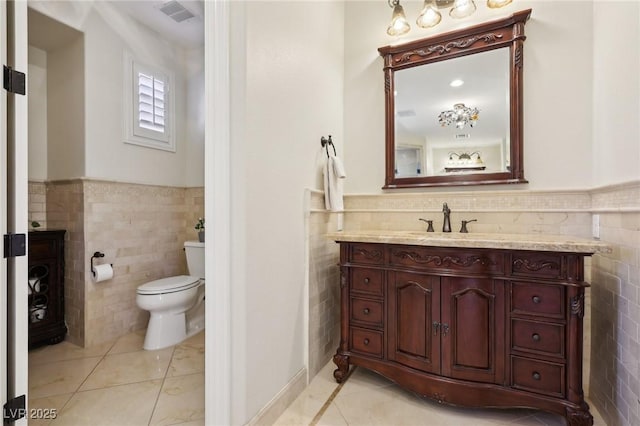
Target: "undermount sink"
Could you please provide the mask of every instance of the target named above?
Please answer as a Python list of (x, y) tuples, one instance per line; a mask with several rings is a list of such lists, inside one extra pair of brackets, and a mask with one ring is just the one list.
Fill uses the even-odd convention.
[(460, 233), (456, 232), (446, 233), (441, 232), (409, 231), (361, 230), (355, 231), (344, 231), (328, 233), (327, 237), (339, 242), (355, 242), (386, 243), (443, 247), (462, 247), (508, 249), (513, 250), (533, 250), (563, 252), (592, 253), (611, 253), (611, 246), (601, 241), (564, 235), (526, 234), (486, 233)]

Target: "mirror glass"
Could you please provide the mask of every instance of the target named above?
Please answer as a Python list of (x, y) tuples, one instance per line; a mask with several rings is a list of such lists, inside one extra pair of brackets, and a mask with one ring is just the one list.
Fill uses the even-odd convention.
[(384, 189), (415, 187), (517, 183), (526, 183), (523, 168), (523, 66), (524, 26), (531, 13), (531, 8), (504, 18), (406, 43), (387, 46), (378, 49), (384, 61), (385, 93), (385, 183)]
[[(395, 177), (445, 176), (457, 174), (507, 172), (510, 166), (509, 73), (509, 48), (502, 48), (416, 67), (403, 69), (394, 72), (395, 126)], [(470, 108), (469, 114), (465, 117), (463, 108)]]

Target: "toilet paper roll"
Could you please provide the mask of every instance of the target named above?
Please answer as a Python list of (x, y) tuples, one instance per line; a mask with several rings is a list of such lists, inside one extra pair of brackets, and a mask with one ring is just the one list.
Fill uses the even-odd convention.
[(113, 276), (113, 267), (109, 264), (102, 264), (94, 266), (94, 271), (93, 278), (94, 282), (99, 282), (111, 279)]

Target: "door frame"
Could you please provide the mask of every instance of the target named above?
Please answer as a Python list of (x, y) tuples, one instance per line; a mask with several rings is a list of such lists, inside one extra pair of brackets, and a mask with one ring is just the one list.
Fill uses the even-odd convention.
[[(28, 102), (27, 95), (9, 94), (3, 89), (3, 114), (2, 133), (3, 141), (2, 152), (6, 175), (6, 181), (2, 182), (3, 200), (2, 218), (3, 234), (8, 233), (27, 235), (28, 227)], [(4, 401), (21, 395), (25, 395), (25, 416), (14, 423), (16, 425), (26, 425), (28, 420), (28, 326), (27, 255), (4, 259), (4, 252), (2, 261), (4, 270), (0, 270), (7, 298), (1, 304), (0, 309), (6, 309), (6, 354), (6, 393)], [(3, 62), (16, 70), (27, 74), (28, 63), (27, 2), (23, 0), (3, 1), (4, 24), (6, 45), (3, 46)]]

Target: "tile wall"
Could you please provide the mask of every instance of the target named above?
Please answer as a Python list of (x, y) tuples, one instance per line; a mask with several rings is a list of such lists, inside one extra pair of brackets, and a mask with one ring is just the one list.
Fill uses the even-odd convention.
[[(417, 218), (433, 219), (437, 231), (442, 229), (442, 203), (447, 202), (451, 210), (452, 231), (457, 232), (460, 228), (460, 220), (478, 219), (468, 226), (470, 232), (534, 233), (564, 235), (591, 238), (592, 214), (601, 214), (601, 240), (612, 244), (614, 251), (609, 255), (585, 259), (585, 280), (593, 286), (586, 291), (584, 371), (584, 389), (610, 426), (640, 425), (638, 410), (640, 406), (640, 271), (640, 181), (625, 184), (591, 190), (559, 191), (483, 191), (416, 193), (391, 193), (380, 195), (345, 195), (344, 228), (352, 230), (362, 229), (379, 230), (424, 230), (426, 225)], [(339, 252), (322, 255), (333, 242), (313, 234), (336, 228), (322, 223), (321, 215), (338, 216), (324, 212), (321, 195), (315, 195), (317, 202), (311, 212), (318, 225), (310, 228), (310, 238), (317, 241), (310, 248), (310, 270), (316, 269), (309, 283), (327, 281), (337, 289), (339, 281), (336, 264), (339, 260)], [(318, 363), (330, 361), (340, 338), (333, 342), (335, 349), (324, 352)], [(318, 329), (320, 322), (312, 319), (310, 324), (311, 334), (323, 332)], [(339, 323), (339, 313), (333, 318), (325, 318), (324, 323)], [(310, 343), (310, 352), (319, 351), (318, 346)]]
[(339, 288), (339, 269), (337, 265), (339, 261), (339, 245), (323, 236), (327, 233), (337, 229), (338, 214), (329, 212), (324, 209), (324, 194), (316, 191), (308, 191), (310, 207), (307, 218), (309, 231), (309, 358), (309, 378), (314, 377), (333, 356), (338, 346), (340, 337), (339, 306), (340, 293)]
[[(46, 182), (46, 224), (51, 229), (67, 229), (65, 252), (65, 317), (69, 330), (68, 340), (82, 346), (90, 346), (114, 339), (131, 331), (146, 327), (148, 313), (138, 308), (135, 301), (135, 289), (142, 283), (163, 277), (186, 273), (186, 261), (182, 245), (185, 240), (197, 240), (197, 235), (193, 227), (198, 217), (204, 216), (204, 188), (183, 188), (121, 183), (82, 179), (84, 180)], [(106, 255), (97, 262), (113, 263), (114, 279), (95, 284), (90, 269), (90, 257), (97, 250)]]
[(600, 215), (601, 239), (614, 245), (612, 254), (594, 256), (592, 272), (592, 334), (593, 344), (591, 350), (592, 367), (590, 397), (609, 426), (630, 426), (640, 425), (640, 182), (597, 189), (592, 191), (594, 214)]

